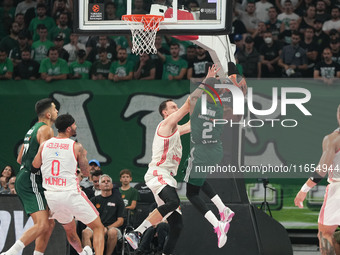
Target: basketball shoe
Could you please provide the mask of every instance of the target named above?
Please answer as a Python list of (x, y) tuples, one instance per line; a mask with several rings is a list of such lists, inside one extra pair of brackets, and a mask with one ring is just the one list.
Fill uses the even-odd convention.
[(219, 221), (218, 226), (215, 228), (214, 228), (216, 235), (217, 233), (218, 243), (218, 247), (221, 248), (226, 244), (227, 240), (226, 232), (228, 232), (230, 223), (226, 222), (227, 223)]
[(133, 232), (130, 232), (126, 234), (125, 233), (125, 238), (134, 250), (136, 250), (138, 248), (141, 237), (141, 234), (140, 233), (136, 231), (131, 231)]
[(225, 223), (227, 222), (230, 223), (235, 214), (230, 208), (226, 207), (225, 207), (221, 213), (220, 211), (220, 220)]

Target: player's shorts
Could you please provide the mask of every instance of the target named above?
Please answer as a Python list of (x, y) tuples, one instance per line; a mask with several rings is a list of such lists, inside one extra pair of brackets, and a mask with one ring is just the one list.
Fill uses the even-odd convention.
[[(168, 185), (172, 187), (177, 188), (177, 182), (170, 172), (164, 169), (157, 167), (150, 167), (144, 177), (146, 184), (153, 193), (154, 195), (155, 200), (158, 206), (165, 204), (163, 200), (160, 198), (158, 194), (162, 191), (164, 187)], [(179, 207), (176, 211), (178, 211), (181, 215), (181, 211)]]
[(24, 209), (27, 214), (31, 214), (39, 211), (46, 210), (47, 204), (44, 194), (44, 190), (42, 186), (42, 176), (38, 174), (34, 174), (24, 168), (19, 171), (16, 177), (15, 186), (15, 190), (23, 205)]
[(319, 214), (319, 218), (318, 221), (319, 223), (327, 226), (340, 225), (340, 205), (339, 207), (340, 201), (340, 182), (333, 182), (327, 186), (325, 195), (324, 196), (324, 201)]
[(191, 147), (189, 158), (187, 159), (185, 173), (184, 181), (193, 185), (198, 186), (202, 186), (206, 180), (206, 179), (209, 174), (209, 168), (214, 167), (222, 161), (223, 155), (223, 150), (221, 144), (217, 145), (196, 145)]
[[(117, 240), (120, 240), (122, 238), (122, 234), (120, 229), (115, 227), (112, 228), (115, 228), (117, 231)], [(85, 228), (89, 230), (93, 233), (93, 230), (91, 228), (87, 227)]]
[(66, 191), (45, 191), (45, 196), (49, 207), (51, 212), (50, 218), (56, 219), (59, 223), (63, 224), (67, 224), (71, 222), (74, 217), (82, 222), (86, 225), (94, 221), (99, 215), (98, 211), (83, 191), (73, 190), (68, 190)]

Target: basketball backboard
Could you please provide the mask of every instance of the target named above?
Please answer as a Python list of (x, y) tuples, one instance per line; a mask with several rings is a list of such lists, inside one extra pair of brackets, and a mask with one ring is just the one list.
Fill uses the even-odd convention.
[[(75, 27), (75, 32), (91, 34), (130, 34), (130, 28), (121, 18), (122, 15), (136, 14), (145, 14), (164, 15), (164, 20), (160, 25), (160, 29), (158, 33), (162, 34), (177, 35), (216, 35), (227, 34), (231, 31), (232, 15), (232, 0), (135, 0), (83, 0), (81, 1), (74, 1), (75, 7), (75, 14), (74, 21)], [(106, 10), (112, 12), (112, 9), (115, 9), (117, 19), (109, 20)], [(145, 13), (139, 8), (135, 8), (141, 5), (144, 7)]]

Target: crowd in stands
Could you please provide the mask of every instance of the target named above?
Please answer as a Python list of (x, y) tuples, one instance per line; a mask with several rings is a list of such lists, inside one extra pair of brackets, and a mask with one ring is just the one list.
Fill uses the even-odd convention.
[[(208, 66), (213, 64), (208, 52), (188, 41), (180, 41), (168, 35), (156, 37), (155, 44), (158, 54), (144, 54), (137, 56), (131, 53), (131, 36), (84, 36), (73, 33), (73, 0), (3, 0), (0, 9), (0, 80), (42, 79), (49, 83), (54, 80), (75, 79), (110, 80), (116, 82), (127, 80), (180, 80), (204, 76)], [(236, 57), (240, 73), (247, 77), (300, 77), (321, 79), (329, 84), (336, 78), (340, 78), (340, 0), (234, 0), (232, 31), (230, 38), (236, 45)], [(124, 5), (117, 0), (105, 0), (105, 20), (118, 20), (126, 11)], [(142, 0), (133, 0), (133, 14), (144, 14), (149, 12), (150, 3)], [(184, 4), (188, 10), (198, 8), (201, 1), (187, 0)]]

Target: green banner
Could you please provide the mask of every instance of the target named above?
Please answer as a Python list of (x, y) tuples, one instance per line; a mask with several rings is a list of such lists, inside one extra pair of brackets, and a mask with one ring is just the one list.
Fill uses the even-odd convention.
[[(42, 81), (1, 81), (0, 88), (1, 129), (0, 168), (10, 163), (18, 172), (19, 166), (16, 162), (17, 151), (27, 130), (32, 126), (37, 119), (34, 110), (35, 101), (45, 97), (51, 97), (57, 102), (60, 114), (69, 113), (75, 117), (78, 128), (77, 140), (82, 143), (88, 152), (88, 159), (96, 158), (101, 162), (102, 170), (118, 182), (120, 169), (129, 168), (133, 173), (133, 182), (141, 182), (151, 158), (151, 147), (155, 129), (161, 118), (158, 112), (158, 106), (164, 99), (173, 98), (179, 106), (183, 104), (189, 92), (189, 81), (136, 81), (113, 83), (109, 81), (90, 81), (68, 80), (49, 83)], [(316, 228), (318, 210), (322, 202), (326, 181), (322, 181), (317, 189), (311, 191), (304, 209), (300, 210), (294, 207), (293, 201), (296, 194), (309, 175), (307, 170), (311, 168), (311, 164), (318, 164), (322, 151), (321, 144), (324, 136), (330, 133), (339, 126), (336, 119), (336, 110), (339, 103), (340, 87), (336, 84), (329, 86), (314, 80), (287, 80), (280, 79), (276, 80), (247, 80), (248, 86), (253, 89), (253, 106), (257, 109), (270, 109), (272, 102), (273, 88), (277, 88), (278, 108), (270, 117), (279, 120), (274, 123), (268, 121), (261, 127), (253, 127), (246, 125), (242, 128), (245, 132), (244, 141), (244, 156), (242, 166), (268, 164), (289, 166), (293, 170), (288, 174), (273, 175), (266, 173), (255, 175), (244, 174), (252, 179), (247, 179), (247, 189), (250, 200), (259, 205), (263, 200), (263, 184), (261, 179), (268, 178), (269, 186), (276, 190), (267, 189), (267, 199), (273, 211), (273, 216), (284, 224), (287, 228), (304, 227)], [(287, 105), (287, 114), (283, 116), (281, 110), (282, 88), (293, 88), (306, 88), (311, 93), (311, 99), (302, 105), (313, 115), (308, 117), (294, 105)], [(182, 137), (184, 159), (189, 152), (189, 134)], [(297, 121), (296, 127), (284, 127), (281, 121), (285, 119), (293, 119)], [(264, 118), (248, 112), (249, 106), (245, 108), (245, 120)], [(294, 98), (302, 97), (300, 93), (289, 93), (287, 97)], [(183, 176), (180, 170), (177, 179), (182, 182)]]

